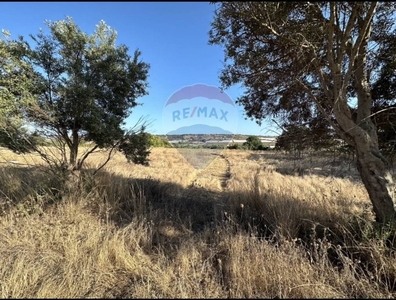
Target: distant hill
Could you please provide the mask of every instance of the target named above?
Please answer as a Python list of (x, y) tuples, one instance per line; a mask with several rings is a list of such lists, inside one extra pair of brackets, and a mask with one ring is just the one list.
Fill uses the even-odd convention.
[[(239, 139), (246, 139), (250, 136), (252, 136), (253, 135), (234, 134), (201, 134), (203, 135), (197, 134), (192, 134), (186, 133), (188, 134), (182, 134), (187, 137), (190, 136), (205, 138), (208, 138), (208, 136), (211, 138), (222, 137), (220, 138)], [(258, 136), (259, 138), (263, 140), (264, 139), (274, 140), (279, 136), (267, 136), (255, 135), (253, 136)], [(162, 138), (167, 138), (172, 137), (172, 134), (153, 134), (155, 135)], [(174, 134), (177, 135), (181, 135), (179, 134)]]
[(167, 135), (175, 135), (194, 134), (226, 134), (233, 135), (233, 133), (231, 132), (218, 127), (200, 124), (194, 124), (196, 125), (187, 126), (179, 128), (175, 130), (169, 132)]

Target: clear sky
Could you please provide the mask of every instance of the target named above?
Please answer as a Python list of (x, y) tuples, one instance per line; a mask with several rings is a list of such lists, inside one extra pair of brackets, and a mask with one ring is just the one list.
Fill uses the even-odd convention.
[[(44, 20), (56, 21), (65, 19), (67, 15), (72, 17), (75, 23), (85, 32), (92, 35), (96, 24), (103, 20), (118, 32), (117, 43), (128, 45), (131, 56), (136, 48), (141, 49), (143, 61), (149, 63), (151, 67), (149, 73), (149, 95), (138, 99), (143, 105), (134, 109), (131, 115), (127, 120), (127, 125), (132, 126), (139, 117), (143, 116), (152, 121), (149, 131), (155, 134), (164, 134), (162, 126), (162, 115), (164, 104), (173, 93), (185, 86), (197, 84), (203, 84), (220, 87), (219, 76), (224, 56), (222, 47), (208, 45), (208, 33), (213, 16), (214, 6), (206, 2), (186, 2), (182, 3), (168, 2), (38, 2), (20, 2), (14, 3), (0, 2), (0, 27), (11, 32), (11, 37), (23, 36), (28, 40), (28, 34), (37, 34), (40, 27), (45, 29)], [(256, 135), (275, 135), (280, 132), (272, 122), (266, 120), (260, 128), (254, 121), (245, 120), (244, 108), (238, 105), (238, 126), (237, 133)], [(244, 92), (243, 87), (235, 86), (225, 91), (234, 101)]]

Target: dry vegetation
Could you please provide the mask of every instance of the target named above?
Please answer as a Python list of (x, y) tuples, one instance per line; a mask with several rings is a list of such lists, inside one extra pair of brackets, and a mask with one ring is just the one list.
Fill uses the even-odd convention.
[(389, 232), (375, 228), (368, 195), (359, 180), (355, 178), (353, 168), (347, 170), (340, 164), (326, 165), (322, 155), (297, 163), (284, 155), (273, 152), (256, 153), (245, 151), (226, 150), (204, 169), (195, 169), (174, 149), (156, 148), (152, 150), (150, 167), (128, 164), (125, 158), (118, 154), (94, 177), (91, 172), (105, 160), (105, 154), (91, 155), (76, 184), (66, 187), (62, 178), (58, 178), (41, 165), (38, 157), (32, 155), (18, 156), (2, 148), (0, 157), (4, 161), (19, 161), (21, 165), (0, 163), (0, 298), (6, 298), (78, 298), (82, 297), (169, 298), (273, 298), (330, 298), (396, 298), (396, 260)]

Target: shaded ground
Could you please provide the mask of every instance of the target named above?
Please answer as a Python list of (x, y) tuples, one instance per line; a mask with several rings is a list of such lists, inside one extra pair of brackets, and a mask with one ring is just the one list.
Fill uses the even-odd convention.
[(251, 153), (248, 158), (256, 161), (265, 160), (265, 164), (275, 166), (276, 171), (284, 175), (296, 175), (300, 176), (307, 175), (317, 175), (327, 177), (347, 178), (355, 182), (362, 182), (356, 166), (356, 162), (354, 159), (341, 156), (335, 156), (330, 153), (314, 153), (316, 154), (306, 153), (299, 157), (284, 152), (268, 151), (258, 151), (258, 153)]
[[(68, 197), (55, 199), (55, 201), (78, 201), (83, 204), (82, 209), (101, 221), (114, 225), (116, 233), (125, 231), (125, 239), (136, 233), (136, 220), (145, 224), (150, 223), (142, 237), (150, 236), (149, 243), (143, 242), (139, 245), (147, 256), (139, 255), (136, 259), (137, 263), (132, 265), (132, 271), (148, 265), (149, 272), (141, 273), (142, 282), (148, 278), (146, 286), (137, 280), (121, 281), (122, 276), (129, 278), (131, 271), (120, 268), (122, 261), (116, 259), (114, 265), (121, 270), (110, 274), (113, 281), (101, 273), (102, 282), (98, 285), (97, 277), (92, 280), (97, 285), (109, 286), (114, 292), (110, 297), (128, 298), (135, 287), (149, 288), (155, 291), (155, 287), (152, 274), (158, 274), (162, 278), (170, 271), (166, 269), (160, 274), (158, 268), (151, 268), (150, 262), (155, 261), (159, 254), (152, 249), (161, 249), (161, 253), (172, 263), (179, 260), (189, 266), (198, 257), (202, 257), (202, 261), (188, 273), (180, 274), (181, 264), (175, 266), (175, 276), (171, 279), (173, 283), (183, 278), (198, 285), (202, 284), (202, 290), (207, 291), (211, 286), (196, 277), (201, 271), (203, 280), (210, 278), (203, 269), (213, 265), (221, 280), (223, 290), (228, 292), (231, 299), (235, 290), (248, 289), (253, 282), (250, 292), (236, 294), (245, 298), (269, 295), (279, 297), (291, 295), (297, 298), (318, 295), (318, 287), (325, 284), (338, 292), (331, 294), (320, 294), (331, 296), (346, 295), (363, 298), (389, 294), (359, 292), (372, 282), (362, 282), (359, 275), (354, 273), (347, 277), (338, 277), (349, 271), (349, 260), (338, 254), (343, 251), (352, 258), (362, 260), (354, 270), (361, 270), (375, 276), (385, 274), (383, 279), (372, 280), (373, 286), (386, 281), (389, 288), (394, 290), (394, 272), (380, 271), (393, 263), (390, 259), (381, 264), (373, 265), (384, 259), (380, 255), (376, 262), (372, 255), (378, 253), (356, 245), (342, 244), (342, 234), (333, 230), (332, 235), (326, 236), (326, 229), (319, 225), (311, 226), (322, 221), (323, 208), (295, 197), (290, 192), (275, 198), (276, 210), (259, 205), (268, 203), (270, 198), (264, 193), (255, 193), (253, 185), (251, 190), (234, 189), (230, 177), (230, 163), (224, 155), (213, 155), (214, 159), (209, 161), (205, 168), (201, 168), (181, 185), (163, 180), (148, 178), (128, 178), (109, 170), (103, 170), (94, 177), (90, 177), (91, 170), (81, 172), (83, 184), (75, 189), (71, 189)], [(4, 184), (0, 179), (0, 203), (2, 203), (4, 194), (16, 200), (27, 198), (27, 194), (32, 194), (32, 202), (27, 205), (31, 207), (49, 192), (48, 187), (58, 185), (57, 181), (47, 182), (51, 177), (41, 169), (10, 166), (0, 169), (1, 179), (7, 179), (9, 184)], [(258, 212), (275, 212), (279, 215), (290, 209), (290, 219), (296, 218), (297, 212), (295, 206), (304, 212), (304, 218), (310, 222), (302, 221), (295, 247), (274, 235), (265, 235), (265, 228), (275, 229), (280, 225)], [(255, 153), (249, 158), (260, 161), (260, 167), (265, 167), (272, 163), (279, 172), (292, 172), (296, 165), (276, 164), (275, 157), (270, 158), (263, 154)], [(227, 241), (228, 234), (219, 234), (219, 228), (225, 224), (224, 228), (232, 234), (239, 228), (247, 231), (246, 239), (235, 249), (240, 234)], [(241, 200), (246, 205), (228, 219), (223, 216), (226, 209), (229, 213), (233, 201), (227, 202), (230, 197)], [(316, 241), (316, 237), (323, 240), (327, 238), (334, 244), (331, 249), (335, 249), (340, 252), (327, 252), (326, 244), (316, 252), (311, 243)], [(324, 271), (334, 272), (330, 265), (320, 266), (322, 262), (328, 263), (318, 255), (329, 256), (331, 262), (340, 272), (332, 276), (321, 278)], [(332, 210), (328, 221), (330, 225), (342, 220), (340, 211)], [(259, 206), (257, 211), (248, 209), (245, 201), (256, 196)], [(259, 179), (259, 169), (246, 169), (247, 162), (243, 161), (237, 172), (245, 171), (250, 176), (252, 170)], [(66, 234), (79, 222), (71, 223), (66, 216), (65, 225), (61, 232)], [(27, 212), (41, 221), (42, 217), (53, 218), (48, 209), (48, 213)], [(52, 273), (46, 268), (42, 274), (58, 274), (60, 264), (54, 261)], [(128, 257), (137, 253), (134, 243), (127, 245)], [(310, 269), (318, 267), (318, 272), (309, 277), (309, 269), (298, 266), (307, 263)], [(18, 280), (24, 281), (26, 270), (26, 264), (20, 263), (23, 276), (16, 276)], [(81, 238), (77, 235), (75, 253), (81, 253)], [(311, 293), (289, 293), (301, 287), (310, 289)], [(53, 261), (49, 259), (43, 260), (37, 255), (38, 259), (33, 255), (32, 263)], [(124, 244), (117, 242), (110, 254), (119, 250)], [(84, 261), (80, 260), (77, 265), (75, 274), (79, 274)], [(18, 224), (16, 228), (22, 228), (21, 233), (32, 227)], [(54, 223), (63, 217), (62, 211), (58, 215), (54, 214)], [(350, 235), (359, 241), (364, 240), (351, 231)], [(65, 282), (61, 274), (55, 287)], [(252, 224), (262, 227), (262, 232), (256, 231)], [(346, 282), (345, 278), (350, 278), (352, 283), (343, 285), (338, 284)], [(262, 291), (269, 286), (274, 286), (274, 291)], [(5, 249), (5, 253), (15, 252), (19, 249)], [(23, 258), (27, 248), (18, 251)], [(45, 253), (41, 248), (37, 246), (37, 254)], [(52, 227), (52, 223), (44, 224), (43, 228)], [(105, 262), (111, 262), (115, 256), (110, 256)], [(275, 172), (265, 177), (268, 182)], [(95, 294), (87, 293), (84, 297), (94, 297)], [(181, 250), (185, 251), (187, 255), (181, 257)], [(300, 256), (300, 245), (305, 254)], [(280, 176), (282, 182), (289, 176)], [(164, 167), (167, 171), (172, 172), (171, 167)], [(160, 293), (151, 296), (166, 295), (170, 294)], [(37, 231), (42, 229), (38, 221)], [(277, 291), (285, 287), (287, 292)], [(378, 265), (379, 272), (372, 269)], [(179, 291), (170, 295), (177, 297)], [(90, 260), (93, 254), (87, 251)], [(302, 182), (306, 178), (296, 178)], [(87, 232), (87, 240), (92, 236)], [(345, 291), (337, 288), (345, 286)], [(234, 159), (229, 155), (232, 165)], [(62, 257), (54, 251), (56, 257)], [(110, 295), (106, 292), (98, 295)], [(282, 219), (275, 216), (275, 221)], [(198, 252), (200, 246), (203, 250)], [(188, 187), (184, 185), (188, 181)]]

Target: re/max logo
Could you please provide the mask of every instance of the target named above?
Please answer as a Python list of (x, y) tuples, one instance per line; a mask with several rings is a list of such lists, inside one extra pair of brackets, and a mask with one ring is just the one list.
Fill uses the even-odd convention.
[[(183, 119), (191, 118), (195, 116), (200, 117), (204, 117), (215, 118), (220, 120), (224, 120), (228, 123), (227, 117), (228, 111), (224, 111), (221, 109), (215, 110), (217, 109), (213, 107), (210, 111), (208, 116), (208, 110), (210, 110), (206, 107), (194, 107), (190, 113), (190, 107), (187, 107), (181, 110), (177, 110), (173, 111), (172, 115), (173, 117), (173, 122), (174, 122), (181, 119), (181, 114)], [(219, 114), (220, 115), (220, 119), (218, 118)]]

